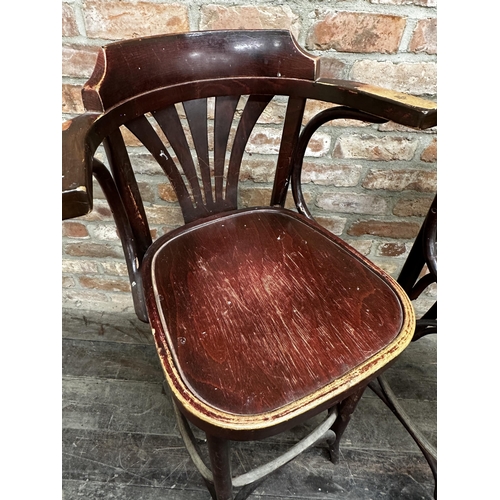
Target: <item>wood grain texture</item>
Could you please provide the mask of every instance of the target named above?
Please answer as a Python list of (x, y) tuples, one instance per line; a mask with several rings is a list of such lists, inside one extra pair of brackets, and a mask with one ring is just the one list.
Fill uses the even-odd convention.
[(149, 297), (149, 309), (158, 344), (169, 353), (161, 358), (170, 376), (175, 371), (183, 392), (190, 391), (199, 402), (236, 419), (245, 416), (261, 423), (288, 406), (303, 411), (359, 383), (385, 365), (409, 340), (414, 324), (411, 308), (398, 293), (398, 286), (376, 272), (364, 258), (351, 254), (346, 245), (318, 226), (309, 224), (306, 219), (286, 210), (256, 209), (219, 217), (175, 232), (165, 239), (156, 243), (146, 260), (152, 276), (145, 276), (146, 287), (153, 286), (155, 297)]

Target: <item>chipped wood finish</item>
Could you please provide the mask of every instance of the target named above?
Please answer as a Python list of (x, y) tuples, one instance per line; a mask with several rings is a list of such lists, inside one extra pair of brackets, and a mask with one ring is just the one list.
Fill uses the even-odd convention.
[(157, 241), (145, 257), (144, 281), (151, 324), (166, 377), (181, 408), (205, 430), (239, 439), (271, 434), (294, 419), (332, 404), (365, 383), (404, 349), (411, 339), (414, 327), (413, 307), (395, 282), (337, 238), (305, 218), (286, 210), (269, 208), (240, 211), (186, 226)]
[(63, 123), (62, 128), (62, 216), (63, 220), (86, 214), (92, 210), (92, 159), (93, 153), (99, 142), (94, 140), (90, 133), (94, 122), (101, 115), (93, 113), (88, 113)]

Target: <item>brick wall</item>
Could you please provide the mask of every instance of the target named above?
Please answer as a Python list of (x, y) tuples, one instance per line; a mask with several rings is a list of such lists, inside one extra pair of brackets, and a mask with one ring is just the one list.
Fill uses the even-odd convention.
[[(259, 1), (195, 0), (172, 2), (157, 0), (75, 0), (62, 3), (62, 110), (64, 120), (83, 110), (79, 91), (92, 72), (97, 48), (107, 42), (133, 37), (193, 30), (235, 28), (289, 28), (302, 46), (312, 53), (323, 57), (322, 70), (324, 76), (357, 80), (436, 99), (436, 0), (343, 0), (329, 2), (301, 0), (267, 2)], [(315, 135), (305, 162), (303, 180), (306, 199), (317, 220), (350, 243), (391, 274), (397, 275), (436, 190), (436, 130), (417, 132), (392, 124), (364, 125), (346, 120), (334, 126), (325, 126)], [(87, 216), (63, 223), (63, 303), (67, 307), (113, 310), (133, 309), (123, 255), (107, 203), (96, 186), (95, 209)], [(274, 117), (282, 116), (284, 105), (276, 100), (269, 113), (264, 114), (250, 142), (243, 171), (242, 204), (265, 204), (269, 197), (271, 168), (278, 132)], [(128, 138), (131, 153), (137, 162), (138, 176), (155, 236), (182, 224), (180, 213), (165, 178), (132, 139)], [(432, 300), (432, 293), (423, 299), (420, 308)], [(318, 111), (317, 107), (306, 110), (309, 116)]]

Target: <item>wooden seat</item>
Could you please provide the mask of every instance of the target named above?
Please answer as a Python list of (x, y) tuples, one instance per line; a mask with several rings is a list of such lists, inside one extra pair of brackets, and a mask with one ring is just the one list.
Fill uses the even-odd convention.
[(204, 410), (223, 423), (228, 414), (239, 414), (250, 425), (261, 425), (265, 417), (271, 421), (279, 415), (302, 414), (346, 390), (346, 384), (351, 385), (380, 369), (391, 356), (390, 351), (401, 348), (413, 326), (413, 316), (407, 312), (408, 302), (399, 297), (398, 290), (371, 265), (328, 232), (296, 214), (282, 209), (256, 208), (222, 215), (200, 224), (188, 225), (161, 238), (152, 246), (145, 259), (145, 287), (153, 291), (148, 297), (148, 311), (160, 345), (165, 347), (172, 356), (168, 369), (173, 385), (190, 395), (181, 402), (186, 407), (204, 405)]
[[(355, 82), (318, 79), (319, 59), (304, 52), (286, 30), (237, 30), (161, 36), (115, 43), (101, 48), (93, 75), (82, 91), (87, 113), (63, 124), (63, 219), (83, 215), (92, 209), (92, 175), (98, 180), (113, 212), (124, 249), (137, 316), (151, 325), (167, 385), (175, 403), (181, 434), (214, 499), (232, 499), (234, 488), (241, 488), (236, 497), (243, 500), (269, 474), (321, 438), (327, 438), (333, 462), (338, 459), (340, 438), (365, 387), (399, 355), (412, 339), (416, 323), (410, 299), (395, 280), (314, 221), (301, 191), (300, 176), (304, 154), (314, 132), (327, 121), (345, 118), (381, 123), (390, 120), (410, 127), (425, 128), (436, 125), (436, 106), (428, 101)], [(240, 208), (238, 188), (244, 151), (255, 124), (275, 95), (285, 99), (286, 108), (269, 206)], [(170, 181), (186, 224), (152, 241), (147, 215), (122, 133), (124, 127), (133, 133), (158, 163)], [(277, 459), (237, 478), (231, 476), (229, 440), (260, 439), (277, 434), (325, 410), (328, 415), (318, 429)], [(210, 465), (204, 462), (189, 423), (207, 432)], [(303, 126), (306, 101), (317, 100), (333, 104)], [(93, 156), (101, 142), (105, 147), (109, 168)], [(285, 209), (286, 195), (291, 184), (296, 210)]]

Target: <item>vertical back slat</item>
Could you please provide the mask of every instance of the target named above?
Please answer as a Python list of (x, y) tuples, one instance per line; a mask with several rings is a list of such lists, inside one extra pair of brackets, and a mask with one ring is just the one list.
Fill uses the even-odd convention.
[(131, 121), (126, 124), (127, 128), (134, 134), (151, 153), (170, 180), (175, 191), (184, 216), (185, 221), (189, 222), (196, 219), (199, 215), (196, 210), (191, 199), (186, 186), (178, 169), (168, 152), (166, 147), (161, 140), (145, 116), (143, 115)]
[(265, 96), (261, 95), (250, 96), (244, 109), (236, 132), (230, 156), (227, 181), (226, 186), (226, 205), (228, 209), (237, 209), (237, 191), (239, 175), (241, 163), (246, 145), (254, 127), (258, 119), (273, 97), (270, 95)]
[(239, 100), (239, 96), (223, 96), (216, 98), (215, 102), (214, 147), (214, 168), (215, 190), (215, 200), (219, 203), (223, 203), (224, 170), (226, 158), (226, 154), (228, 139), (237, 105)]
[(209, 157), (207, 111), (207, 99), (195, 99), (197, 100), (186, 101), (182, 103), (184, 108), (195, 147), (206, 199), (209, 207), (213, 205), (212, 188)]
[(113, 177), (115, 183), (120, 197), (123, 201), (136, 245), (138, 258), (141, 261), (147, 249), (152, 243), (151, 235), (142, 200), (132, 167), (122, 135), (120, 131), (116, 129), (104, 140), (104, 146)]
[(204, 206), (197, 173), (186, 137), (178, 114), (174, 104), (161, 110), (156, 111), (152, 113), (168, 140), (176, 155), (178, 160), (191, 187), (194, 199), (198, 208)]
[(293, 154), (298, 142), (306, 101), (306, 98), (296, 97), (290, 97), (288, 102), (283, 129), (282, 137), (287, 139), (281, 141), (272, 193), (271, 202), (272, 206), (279, 205), (283, 207), (285, 203), (292, 166), (292, 162)]

